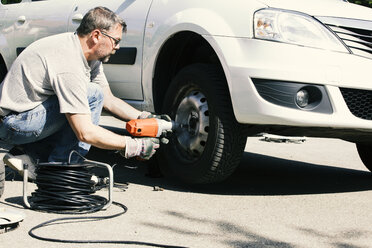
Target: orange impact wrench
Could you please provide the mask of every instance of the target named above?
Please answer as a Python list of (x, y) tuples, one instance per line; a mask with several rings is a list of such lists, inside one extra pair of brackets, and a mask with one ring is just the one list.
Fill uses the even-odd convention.
[(149, 118), (147, 119), (135, 119), (130, 121), (126, 123), (126, 129), (132, 136), (147, 137), (160, 137), (164, 136), (176, 128), (176, 125), (174, 121), (168, 121), (163, 119), (153, 118)]

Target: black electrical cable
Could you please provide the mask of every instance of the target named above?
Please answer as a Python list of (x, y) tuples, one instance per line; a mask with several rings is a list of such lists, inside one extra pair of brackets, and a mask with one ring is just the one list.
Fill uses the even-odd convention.
[[(102, 189), (102, 185), (98, 185), (91, 179), (93, 175), (90, 170), (92, 166), (89, 164), (80, 163), (75, 165), (55, 164), (39, 164), (38, 168), (36, 171), (37, 176), (35, 181), (37, 188), (32, 194), (30, 202), (31, 209), (48, 212), (67, 214), (79, 214), (96, 212), (103, 208), (107, 202), (106, 198), (92, 194), (98, 189)], [(113, 202), (113, 204), (120, 207), (124, 210), (117, 214), (106, 216), (74, 217), (59, 218), (44, 222), (34, 227), (29, 231), (29, 235), (34, 238), (44, 241), (66, 243), (93, 243), (116, 244), (125, 244), (146, 246), (170, 248), (182, 248), (182, 246), (175, 246), (136, 241), (93, 240), (69, 240), (48, 238), (35, 235), (34, 231), (43, 227), (58, 224), (62, 221), (73, 220), (102, 220), (117, 217), (127, 212), (127, 207), (121, 203)]]
[(112, 218), (117, 217), (127, 212), (127, 207), (123, 204), (116, 202), (112, 203), (122, 208), (123, 210), (122, 212), (113, 215), (100, 217), (96, 216), (86, 217), (73, 217), (59, 218), (44, 222), (34, 227), (29, 231), (29, 235), (34, 238), (45, 241), (53, 242), (82, 244), (80, 243), (90, 243), (113, 244), (121, 244), (136, 245), (156, 247), (173, 248), (186, 248), (183, 246), (176, 246), (160, 244), (153, 243), (147, 242), (133, 241), (99, 240), (68, 240), (49, 238), (39, 236), (33, 233), (35, 230), (43, 227), (48, 226), (55, 224), (60, 224), (58, 223), (62, 221), (73, 220), (99, 220), (108, 219)]
[(107, 199), (101, 196), (93, 195), (96, 191), (95, 182), (91, 180), (93, 174), (91, 173), (89, 165), (83, 163), (81, 164), (72, 165), (56, 164), (43, 164), (39, 165), (36, 171), (37, 176), (35, 182), (38, 188), (32, 193), (32, 197), (30, 203), (32, 209), (36, 210), (56, 213), (73, 214), (91, 213), (99, 210), (103, 208), (107, 202)]

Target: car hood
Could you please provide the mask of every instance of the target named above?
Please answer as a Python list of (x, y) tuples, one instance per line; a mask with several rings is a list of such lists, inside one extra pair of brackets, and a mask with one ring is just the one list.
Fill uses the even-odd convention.
[(285, 9), (297, 11), (305, 13), (314, 16), (340, 17), (347, 18), (368, 20), (372, 21), (372, 9), (370, 8), (342, 1), (343, 0), (258, 0), (261, 2), (270, 7), (275, 8)]

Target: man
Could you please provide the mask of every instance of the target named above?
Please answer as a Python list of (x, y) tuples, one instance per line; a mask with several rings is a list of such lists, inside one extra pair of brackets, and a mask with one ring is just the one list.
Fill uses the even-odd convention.
[[(159, 140), (154, 138), (142, 138), (138, 139), (116, 134), (97, 125), (103, 108), (123, 120), (149, 117), (150, 113), (137, 110), (113, 95), (103, 72), (102, 62), (107, 62), (109, 58), (118, 49), (122, 34), (126, 29), (126, 24), (121, 18), (109, 9), (102, 7), (96, 7), (88, 12), (84, 17), (76, 33), (65, 33), (43, 38), (33, 43), (22, 52), (13, 64), (0, 87), (0, 139), (14, 145), (21, 145), (25, 153), (17, 156), (10, 154), (5, 155), (4, 162), (11, 167), (21, 172), (23, 163), (29, 164), (32, 179), (35, 160), (54, 162), (68, 161), (70, 151), (75, 150), (83, 156), (87, 154), (91, 145), (104, 149), (118, 150), (126, 158), (138, 156), (144, 159), (149, 159), (159, 146)], [(72, 162), (77, 162), (80, 156), (76, 156)]]

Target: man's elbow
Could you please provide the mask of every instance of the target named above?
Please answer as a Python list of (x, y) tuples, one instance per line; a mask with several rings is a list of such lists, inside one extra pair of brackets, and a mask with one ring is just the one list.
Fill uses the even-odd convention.
[(106, 99), (105, 100), (103, 105), (103, 109), (108, 112), (112, 112), (113, 110), (114, 105), (113, 105), (112, 101), (110, 101)]
[(89, 130), (85, 130), (81, 132), (80, 132), (76, 135), (78, 140), (81, 142), (87, 143), (90, 144), (93, 142), (94, 138), (94, 132), (90, 132)]

